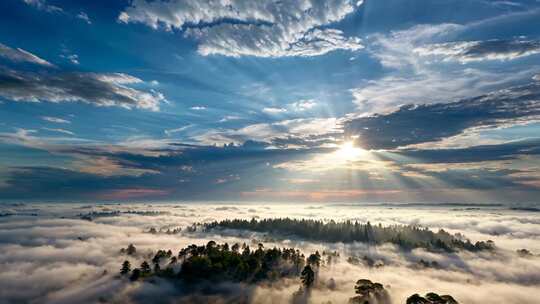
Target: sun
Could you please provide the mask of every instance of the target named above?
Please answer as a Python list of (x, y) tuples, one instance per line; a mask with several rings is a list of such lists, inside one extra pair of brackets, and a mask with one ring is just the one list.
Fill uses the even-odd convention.
[(365, 154), (365, 150), (361, 148), (357, 147), (355, 147), (354, 142), (350, 141), (347, 141), (340, 145), (338, 150), (336, 152), (336, 156), (340, 159), (347, 161), (349, 161), (356, 160), (360, 158)]

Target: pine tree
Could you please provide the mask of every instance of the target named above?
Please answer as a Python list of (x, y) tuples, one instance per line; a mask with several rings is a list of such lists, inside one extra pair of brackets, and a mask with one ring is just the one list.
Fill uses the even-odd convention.
[(150, 265), (147, 263), (149, 262), (143, 261), (140, 267), (141, 269), (141, 273), (144, 274), (149, 274), (151, 271)]
[(308, 289), (312, 286), (315, 280), (315, 274), (310, 265), (306, 265), (302, 271), (301, 274), (301, 280), (305, 288)]
[(126, 250), (126, 253), (129, 255), (134, 255), (136, 252), (136, 248), (133, 244), (129, 244), (129, 245)]
[(127, 275), (131, 270), (131, 266), (129, 261), (125, 260), (122, 265), (120, 272), (121, 275)]

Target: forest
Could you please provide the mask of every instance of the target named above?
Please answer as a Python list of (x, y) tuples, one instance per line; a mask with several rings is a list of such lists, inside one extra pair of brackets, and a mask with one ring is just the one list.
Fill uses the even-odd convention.
[(416, 248), (422, 248), (432, 251), (451, 253), (460, 250), (475, 251), (494, 250), (494, 243), (490, 241), (478, 241), (474, 243), (461, 234), (451, 234), (442, 229), (434, 232), (427, 228), (411, 225), (397, 225), (385, 226), (381, 224), (373, 225), (369, 222), (364, 224), (357, 221), (351, 221), (337, 222), (332, 220), (327, 222), (317, 220), (305, 219), (275, 218), (258, 220), (254, 218), (250, 220), (238, 219), (216, 221), (203, 224), (205, 231), (217, 231), (226, 229), (247, 230), (256, 232), (269, 233), (284, 236), (291, 236), (313, 241), (334, 242), (341, 242), (345, 243), (358, 242), (374, 245), (389, 243), (396, 245), (405, 250), (410, 250)]
[[(320, 268), (324, 266), (326, 253), (316, 252), (306, 256), (297, 249), (293, 248), (266, 248), (260, 242), (253, 250), (245, 243), (241, 245), (237, 243), (230, 246), (226, 243), (218, 244), (214, 241), (210, 241), (205, 245), (198, 246), (193, 244), (181, 249), (176, 255), (170, 250), (159, 250), (154, 254), (144, 256), (151, 258), (150, 262), (143, 260), (139, 267), (132, 268), (130, 260), (139, 258), (143, 255), (138, 253), (136, 248), (132, 243), (126, 248), (120, 249), (120, 254), (125, 255), (127, 259), (121, 265), (119, 274), (120, 278), (131, 282), (149, 280), (159, 277), (185, 286), (193, 286), (203, 283), (226, 283), (230, 282), (252, 284), (273, 282), (285, 278), (299, 279), (299, 289), (293, 295), (293, 303), (305, 303), (317, 281)], [(355, 295), (348, 300), (350, 304), (391, 304), (390, 296), (383, 284), (366, 279), (359, 279), (356, 283), (354, 289)], [(428, 293), (425, 297), (415, 294), (407, 298), (406, 304), (455, 304), (459, 303), (451, 296)], [(326, 263), (331, 263), (329, 258)]]

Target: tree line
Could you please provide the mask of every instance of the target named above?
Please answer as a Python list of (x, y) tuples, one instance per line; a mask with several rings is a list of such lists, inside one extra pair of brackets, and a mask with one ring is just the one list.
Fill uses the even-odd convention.
[(495, 244), (491, 241), (480, 241), (473, 243), (460, 234), (453, 235), (442, 229), (436, 232), (414, 225), (395, 225), (385, 226), (381, 224), (373, 225), (369, 222), (364, 224), (357, 221), (351, 221), (337, 222), (333, 220), (326, 222), (320, 220), (281, 218), (274, 218), (270, 219), (252, 220), (238, 219), (216, 221), (203, 224), (205, 230), (237, 229), (299, 237), (310, 241), (341, 242), (345, 243), (360, 242), (375, 245), (386, 243), (392, 243), (403, 249), (423, 248), (434, 251), (453, 252), (460, 249), (471, 251), (493, 250)]

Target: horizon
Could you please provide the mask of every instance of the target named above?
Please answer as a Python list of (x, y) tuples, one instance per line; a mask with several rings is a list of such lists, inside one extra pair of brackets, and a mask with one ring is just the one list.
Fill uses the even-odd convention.
[(0, 304), (69, 304), (74, 303), (179, 304), (537, 304), (540, 297), (540, 0), (8, 0), (0, 1), (0, 281)]

